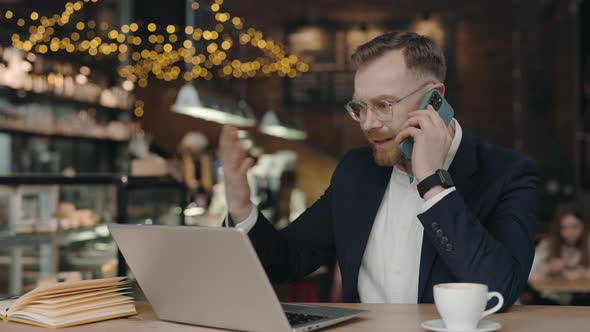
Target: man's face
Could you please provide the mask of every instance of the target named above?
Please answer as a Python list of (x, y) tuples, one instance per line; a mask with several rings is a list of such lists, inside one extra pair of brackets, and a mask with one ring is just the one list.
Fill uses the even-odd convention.
[[(361, 66), (357, 71), (355, 77), (355, 86), (354, 101), (363, 101), (370, 105), (376, 101), (386, 100), (393, 102), (414, 91), (422, 82), (418, 82), (414, 74), (407, 69), (403, 55), (402, 50), (393, 50), (370, 62)], [(371, 109), (366, 113), (366, 117), (360, 121), (360, 126), (372, 147), (375, 161), (379, 166), (392, 166), (399, 163), (402, 159), (398, 146), (393, 142), (396, 136), (401, 130), (403, 125), (408, 118), (408, 113), (417, 109), (420, 101), (428, 89), (424, 88), (424, 90), (410, 96), (395, 106), (391, 121), (384, 123), (377, 119)]]

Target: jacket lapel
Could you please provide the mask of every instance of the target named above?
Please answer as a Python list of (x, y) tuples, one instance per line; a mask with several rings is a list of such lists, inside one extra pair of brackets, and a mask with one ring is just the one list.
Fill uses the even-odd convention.
[[(472, 193), (474, 188), (471, 177), (475, 172), (477, 168), (476, 144), (477, 145), (476, 137), (462, 127), (463, 132), (462, 139), (454, 159), (450, 166), (449, 171), (454, 182), (457, 192), (465, 199), (468, 206), (472, 206), (471, 201), (476, 198)], [(422, 302), (425, 295), (427, 283), (430, 278), (430, 273), (436, 257), (437, 257), (437, 252), (434, 246), (428, 239), (424, 232), (423, 238), (420, 265), (419, 286), (418, 303)]]
[(457, 190), (468, 202), (471, 199), (478, 198), (470, 194), (475, 188), (472, 177), (476, 171), (478, 166), (477, 163), (477, 138), (467, 130), (462, 127), (463, 135), (462, 140), (454, 160), (451, 164), (449, 171), (454, 182)]

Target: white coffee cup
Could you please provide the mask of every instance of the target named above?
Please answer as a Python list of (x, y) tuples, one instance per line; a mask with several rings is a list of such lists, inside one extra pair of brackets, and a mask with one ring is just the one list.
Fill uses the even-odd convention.
[[(434, 298), (437, 309), (443, 320), (447, 329), (458, 331), (464, 330), (467, 331), (476, 329), (479, 322), (485, 316), (495, 313), (502, 307), (504, 302), (503, 297), (499, 292), (488, 292), (488, 285), (473, 283), (447, 283), (445, 284), (439, 284), (434, 286)], [(484, 311), (488, 301), (494, 297), (498, 297), (498, 304), (489, 310)]]

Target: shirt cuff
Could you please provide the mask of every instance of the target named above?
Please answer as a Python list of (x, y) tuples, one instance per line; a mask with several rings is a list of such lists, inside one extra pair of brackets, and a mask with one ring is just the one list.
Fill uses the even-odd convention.
[[(258, 211), (255, 205), (252, 202), (250, 214), (248, 216), (245, 220), (234, 226), (234, 227), (243, 231), (247, 233), (255, 226), (258, 216)], [(235, 224), (233, 223), (230, 224), (229, 211), (225, 219), (225, 226), (228, 227), (232, 227), (230, 226)]]
[(425, 212), (445, 197), (449, 194), (456, 190), (456, 187), (452, 186), (454, 187), (449, 188), (438, 194), (426, 201), (424, 205), (422, 206), (421, 213)]

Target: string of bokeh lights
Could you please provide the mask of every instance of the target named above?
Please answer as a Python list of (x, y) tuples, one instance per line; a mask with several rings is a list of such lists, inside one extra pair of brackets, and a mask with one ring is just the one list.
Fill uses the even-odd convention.
[[(262, 32), (252, 27), (246, 29), (244, 19), (222, 10), (223, 0), (215, 0), (207, 5), (202, 5), (203, 1), (194, 1), (191, 8), (195, 11), (200, 10), (214, 16), (215, 26), (208, 29), (193, 26), (161, 25), (151, 22), (146, 24), (136, 23), (127, 24), (117, 27), (111, 27), (105, 22), (98, 23), (92, 20), (72, 22), (72, 17), (89, 3), (95, 3), (99, 0), (80, 0), (66, 3), (62, 13), (47, 17), (34, 12), (18, 18), (11, 9), (0, 14), (3, 24), (12, 22), (22, 30), (28, 31), (28, 38), (16, 32), (11, 36), (12, 46), (23, 51), (44, 54), (52, 52), (83, 53), (99, 58), (115, 56), (121, 64), (117, 71), (120, 76), (132, 84), (143, 88), (147, 87), (150, 76), (167, 81), (182, 79), (189, 81), (197, 79), (211, 80), (215, 77), (243, 79), (261, 76), (270, 76), (274, 74), (284, 77), (294, 78), (310, 70), (309, 65), (302, 61), (295, 55), (288, 55), (285, 47), (272, 39), (266, 39)], [(231, 51), (238, 43), (244, 46), (248, 45), (261, 51), (262, 55), (251, 61), (231, 57)], [(71, 24), (74, 31), (65, 36), (58, 37), (58, 30)]]

